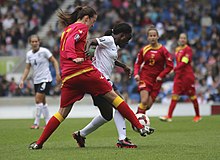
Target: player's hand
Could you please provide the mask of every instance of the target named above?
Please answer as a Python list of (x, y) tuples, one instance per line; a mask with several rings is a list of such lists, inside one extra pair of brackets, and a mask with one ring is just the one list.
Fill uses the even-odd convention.
[(19, 87), (21, 90), (24, 86), (24, 81), (21, 80), (19, 86)]
[(156, 79), (156, 82), (162, 82), (162, 78), (158, 76)]
[(131, 70), (127, 65), (124, 69), (125, 73), (127, 74), (129, 78), (131, 78), (132, 72)]
[(138, 85), (140, 80), (140, 76), (139, 75), (135, 75), (134, 78), (136, 81), (137, 85)]
[(77, 64), (82, 64), (80, 63), (84, 62), (84, 58), (76, 58), (72, 60), (73, 62)]
[(60, 84), (62, 80), (61, 81), (61, 77), (60, 74), (57, 74), (56, 76), (56, 80), (57, 84)]

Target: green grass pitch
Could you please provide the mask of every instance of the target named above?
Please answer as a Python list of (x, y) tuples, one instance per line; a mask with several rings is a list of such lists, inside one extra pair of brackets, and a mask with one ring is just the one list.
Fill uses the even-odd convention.
[(109, 122), (87, 137), (86, 142), (86, 148), (78, 148), (75, 141), (72, 138), (72, 132), (80, 129), (86, 125), (91, 119), (66, 119), (44, 145), (43, 150), (28, 150), (28, 144), (34, 141), (40, 136), (42, 129), (36, 130), (28, 129), (34, 120), (30, 119), (26, 120), (0, 120), (0, 160), (145, 160), (205, 160), (215, 160), (220, 159), (220, 116), (207, 116), (197, 123), (192, 123), (192, 117), (174, 117), (173, 122), (169, 123), (162, 122), (156, 117), (151, 117), (151, 126), (156, 128), (156, 131), (151, 135), (147, 137), (142, 137), (137, 133), (132, 130), (130, 125), (127, 121), (127, 136), (139, 147), (135, 149), (122, 149), (115, 146), (117, 138), (116, 128), (113, 121)]

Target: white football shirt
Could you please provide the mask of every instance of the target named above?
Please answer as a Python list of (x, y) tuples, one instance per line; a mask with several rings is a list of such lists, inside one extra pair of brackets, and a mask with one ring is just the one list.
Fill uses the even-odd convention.
[(40, 47), (38, 51), (35, 53), (31, 50), (27, 52), (26, 57), (26, 63), (32, 64), (31, 65), (33, 69), (33, 76), (34, 84), (38, 84), (44, 82), (51, 82), (52, 80), (51, 71), (50, 73), (49, 64), (49, 59), (52, 55), (52, 53), (47, 49), (43, 47)]
[(110, 79), (113, 69), (115, 65), (115, 61), (117, 60), (118, 56), (118, 52), (119, 47), (117, 47), (112, 36), (102, 36), (104, 37), (96, 38), (98, 45), (96, 48), (94, 55), (93, 65), (104, 75), (106, 79)]

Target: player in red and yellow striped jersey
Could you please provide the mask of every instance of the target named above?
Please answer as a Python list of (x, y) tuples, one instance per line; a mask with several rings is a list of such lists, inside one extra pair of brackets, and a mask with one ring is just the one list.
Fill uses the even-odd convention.
[(150, 109), (156, 98), (160, 90), (163, 80), (163, 79), (173, 68), (173, 64), (171, 56), (167, 49), (158, 42), (159, 37), (157, 29), (153, 26), (150, 26), (147, 32), (148, 40), (150, 44), (142, 48), (138, 54), (138, 56), (134, 66), (134, 77), (137, 82), (141, 98), (141, 102), (138, 108), (137, 113), (144, 113), (145, 115), (146, 110)]
[(63, 33), (61, 37), (60, 52), (60, 62), (62, 75), (61, 76), (62, 80), (61, 95), (61, 101), (59, 110), (49, 121), (40, 137), (37, 141), (30, 144), (28, 149), (41, 149), (46, 141), (68, 115), (72, 108), (73, 104), (77, 101), (81, 100), (86, 93), (96, 96), (101, 95), (119, 111), (122, 115), (124, 117), (131, 122), (134, 126), (138, 128), (141, 136), (145, 136), (152, 133), (154, 131), (150, 127), (141, 125), (137, 118), (133, 112), (126, 103), (120, 96), (115, 93), (110, 84), (98, 69), (94, 67), (91, 60), (86, 59), (85, 52), (85, 47), (87, 35), (89, 28), (93, 26), (97, 18), (97, 13), (93, 8), (86, 6), (82, 7), (80, 6), (75, 9), (75, 11), (70, 14), (59, 12), (59, 21), (65, 28)]
[(195, 84), (195, 78), (192, 66), (191, 67), (192, 57), (192, 52), (191, 48), (187, 45), (187, 36), (185, 33), (181, 33), (179, 37), (179, 45), (176, 49), (175, 55), (176, 59), (177, 65), (174, 70), (175, 73), (173, 90), (171, 103), (169, 108), (168, 115), (159, 118), (163, 121), (168, 121), (168, 122), (172, 121), (172, 115), (180, 95), (188, 95), (190, 98), (194, 106), (196, 116), (193, 119), (194, 122), (198, 122), (201, 118), (199, 111), (199, 105), (196, 97)]

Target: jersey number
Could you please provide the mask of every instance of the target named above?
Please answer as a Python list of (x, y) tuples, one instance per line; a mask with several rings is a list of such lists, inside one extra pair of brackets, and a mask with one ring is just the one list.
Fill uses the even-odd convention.
[(149, 60), (149, 65), (152, 66), (155, 64), (155, 57), (154, 59), (155, 55), (153, 54), (151, 54), (151, 58)]
[(63, 51), (65, 47), (67, 37), (68, 31), (69, 33), (72, 28), (70, 28), (66, 30), (67, 31), (62, 32), (61, 39), (61, 50)]

